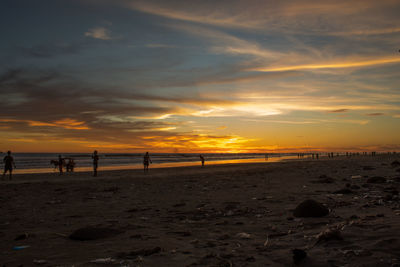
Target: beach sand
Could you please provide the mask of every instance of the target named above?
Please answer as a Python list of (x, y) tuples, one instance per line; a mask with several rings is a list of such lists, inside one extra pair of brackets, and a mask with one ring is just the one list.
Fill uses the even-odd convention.
[[(298, 262), (298, 266), (399, 266), (400, 262), (400, 167), (390, 163), (400, 160), (399, 155), (379, 155), (375, 157), (367, 156), (326, 158), (270, 163), (213, 165), (158, 169), (151, 169), (147, 175), (140, 170), (102, 171), (100, 165), (98, 177), (92, 177), (90, 173), (76, 173), (60, 176), (56, 173), (45, 174), (15, 175), (12, 181), (4, 180), (0, 182), (0, 203), (1, 207), (0, 228), (0, 263), (5, 266), (241, 266), (293, 266), (293, 249), (303, 249), (308, 255)], [(313, 199), (325, 205), (331, 211), (327, 216), (316, 218), (297, 218), (292, 215), (297, 205), (307, 199)], [(86, 231), (86, 237), (94, 240), (74, 240), (69, 237), (76, 229), (91, 227), (91, 232)], [(75, 238), (86, 239), (83, 232), (74, 234)], [(375, 179), (377, 183), (367, 182), (370, 177), (385, 177)], [(342, 193), (333, 193), (343, 189)]]

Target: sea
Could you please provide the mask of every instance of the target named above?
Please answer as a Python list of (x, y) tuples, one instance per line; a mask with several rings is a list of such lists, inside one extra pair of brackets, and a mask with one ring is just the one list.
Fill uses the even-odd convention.
[[(12, 153), (16, 166), (14, 173), (43, 173), (58, 172), (50, 160), (58, 160), (59, 154), (68, 162), (69, 157), (73, 159), (75, 163), (75, 172), (92, 171), (92, 153)], [(297, 158), (297, 154), (291, 153), (285, 154), (269, 153), (271, 154), (259, 153), (206, 153), (202, 154), (205, 159), (205, 165), (216, 164), (242, 163), (273, 162)], [(104, 170), (143, 169), (143, 158), (144, 154), (140, 153), (105, 153), (99, 155), (99, 171)], [(150, 168), (174, 167), (202, 165), (198, 153), (151, 153), (150, 157), (152, 161)], [(5, 153), (1, 153), (0, 157), (4, 158)]]

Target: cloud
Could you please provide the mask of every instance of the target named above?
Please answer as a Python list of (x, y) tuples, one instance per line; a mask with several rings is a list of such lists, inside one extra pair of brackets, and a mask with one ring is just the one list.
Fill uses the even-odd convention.
[(334, 113), (343, 113), (348, 111), (348, 109), (337, 109), (335, 110), (331, 110), (327, 112)]
[(68, 55), (77, 54), (82, 48), (82, 46), (77, 44), (60, 43), (56, 43), (54, 44), (45, 44), (35, 45), (30, 47), (26, 47), (18, 46), (18, 48), (24, 56), (34, 57), (39, 58), (50, 58), (55, 57), (61, 55)]
[[(238, 56), (246, 56), (251, 59), (241, 66), (241, 72), (291, 72), (292, 76), (295, 71), (303, 71), (313, 72), (327, 70), (355, 69), (400, 63), (400, 57), (389, 54), (378, 56), (369, 54), (365, 55), (360, 55), (359, 51), (353, 54), (349, 53), (344, 56), (341, 52), (333, 50), (329, 51), (325, 48), (314, 48), (301, 43), (292, 37), (292, 46), (295, 48), (285, 53), (277, 50), (273, 50), (261, 45), (256, 41), (249, 41), (218, 30), (208, 28), (203, 26), (199, 26), (182, 24), (168, 24), (167, 27), (185, 32), (185, 33), (197, 36), (201, 38), (205, 38), (210, 41), (210, 51), (214, 53)], [(262, 77), (251, 74), (247, 77), (255, 79)]]
[(386, 114), (383, 113), (369, 113), (364, 115), (368, 116), (382, 116)]
[(177, 48), (177, 46), (173, 45), (164, 44), (156, 43), (149, 43), (151, 44), (147, 44), (146, 47), (151, 48)]
[(323, 34), (348, 35), (354, 33), (366, 35), (371, 34), (383, 34), (397, 32), (396, 16), (399, 9), (398, 2), (391, 0), (376, 1), (370, 0), (359, 2), (355, 1), (335, 0), (315, 2), (311, 0), (295, 1), (268, 1), (252, 0), (220, 1), (216, 2), (192, 0), (190, 5), (185, 4), (184, 1), (160, 1), (142, 0), (130, 1), (124, 0), (117, 3), (131, 9), (169, 19), (219, 27), (272, 32), (270, 31), (298, 34)]
[(96, 39), (107, 40), (111, 40), (112, 38), (110, 34), (110, 32), (107, 28), (103, 27), (97, 27), (95, 28), (90, 29), (84, 34), (86, 37), (90, 37)]
[(325, 62), (327, 63), (320, 62), (316, 62), (312, 64), (300, 65), (279, 66), (265, 67), (249, 69), (253, 71), (268, 72), (278, 72), (300, 70), (308, 70), (331, 69), (354, 68), (362, 67), (366, 67), (378, 65), (389, 64), (400, 63), (400, 57), (392, 57), (390, 58), (383, 58), (365, 59), (350, 61), (345, 59), (341, 61), (333, 62)]
[(38, 121), (32, 120), (7, 119), (0, 119), (0, 123), (25, 123), (33, 127), (58, 127), (66, 129), (79, 130), (87, 130), (91, 129), (86, 125), (86, 123), (82, 121), (77, 121), (73, 119), (68, 118), (64, 118), (57, 121), (49, 122)]

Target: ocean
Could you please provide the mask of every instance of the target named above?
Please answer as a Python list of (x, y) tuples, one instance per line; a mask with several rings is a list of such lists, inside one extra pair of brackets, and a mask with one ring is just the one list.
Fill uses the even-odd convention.
[[(13, 153), (12, 155), (16, 164), (16, 168), (14, 173), (45, 173), (58, 171), (54, 167), (50, 162), (52, 160), (58, 160), (58, 155), (61, 155), (68, 163), (68, 158), (73, 158), (75, 163), (75, 171), (88, 171), (92, 170), (92, 164), (91, 153)], [(205, 153), (204, 156), (206, 164), (242, 163), (247, 162), (274, 162), (286, 159), (297, 158), (297, 154), (268, 154), (268, 159), (266, 159), (265, 154), (259, 153)], [(99, 171), (104, 170), (131, 169), (138, 169), (143, 167), (143, 158), (144, 154), (140, 153), (105, 153), (99, 155)], [(153, 164), (149, 167), (152, 168), (201, 165), (199, 153), (154, 153), (150, 155)], [(0, 155), (3, 159), (6, 154), (3, 153)]]

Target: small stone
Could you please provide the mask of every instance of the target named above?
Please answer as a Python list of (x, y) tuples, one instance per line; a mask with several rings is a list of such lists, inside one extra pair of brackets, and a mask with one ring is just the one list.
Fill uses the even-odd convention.
[(29, 235), (26, 233), (19, 235), (14, 239), (15, 241), (27, 239)]
[(235, 235), (238, 237), (244, 239), (250, 239), (251, 237), (251, 235), (247, 233), (241, 232), (243, 233), (239, 233)]
[(304, 250), (300, 249), (294, 249), (292, 250), (293, 256), (293, 260), (295, 264), (299, 264), (301, 261), (307, 257), (307, 253)]

